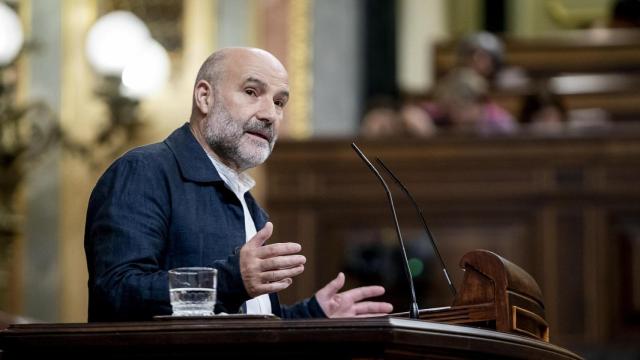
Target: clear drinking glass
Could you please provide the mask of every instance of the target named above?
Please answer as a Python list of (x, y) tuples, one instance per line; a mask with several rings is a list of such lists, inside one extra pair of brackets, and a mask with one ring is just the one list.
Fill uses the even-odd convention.
[(183, 267), (169, 270), (168, 274), (169, 280), (170, 299), (173, 312), (173, 316), (209, 316), (214, 314), (214, 307), (216, 300), (217, 276), (217, 270), (212, 268), (202, 267)]

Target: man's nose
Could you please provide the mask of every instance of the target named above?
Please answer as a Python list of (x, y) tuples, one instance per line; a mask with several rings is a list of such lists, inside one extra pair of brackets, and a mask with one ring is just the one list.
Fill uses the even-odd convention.
[(279, 116), (280, 116), (277, 107), (270, 99), (266, 99), (261, 102), (259, 110), (257, 114), (257, 118), (261, 121), (271, 123), (275, 123)]

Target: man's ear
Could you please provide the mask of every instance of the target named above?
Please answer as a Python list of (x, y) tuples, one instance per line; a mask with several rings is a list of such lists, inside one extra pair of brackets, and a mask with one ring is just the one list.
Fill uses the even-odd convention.
[(201, 80), (196, 83), (194, 91), (194, 102), (197, 108), (204, 114), (208, 114), (208, 113), (213, 101), (213, 90), (211, 86), (206, 80)]

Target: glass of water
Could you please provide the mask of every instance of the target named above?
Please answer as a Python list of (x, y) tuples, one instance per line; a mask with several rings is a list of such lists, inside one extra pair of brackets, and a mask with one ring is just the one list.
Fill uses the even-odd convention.
[(168, 274), (169, 280), (170, 299), (173, 312), (173, 316), (209, 316), (214, 314), (214, 307), (216, 300), (217, 276), (217, 270), (213, 268), (201, 267), (183, 267), (169, 270)]

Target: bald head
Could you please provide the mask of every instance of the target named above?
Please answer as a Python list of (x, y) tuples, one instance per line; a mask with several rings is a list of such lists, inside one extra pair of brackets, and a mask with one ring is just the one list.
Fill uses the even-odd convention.
[(216, 51), (209, 56), (204, 62), (200, 68), (196, 78), (196, 84), (201, 80), (205, 80), (215, 89), (219, 83), (223, 81), (223, 77), (227, 69), (228, 64), (238, 65), (250, 59), (262, 61), (272, 66), (286, 74), (286, 70), (280, 61), (272, 54), (262, 49), (245, 47), (228, 47)]

